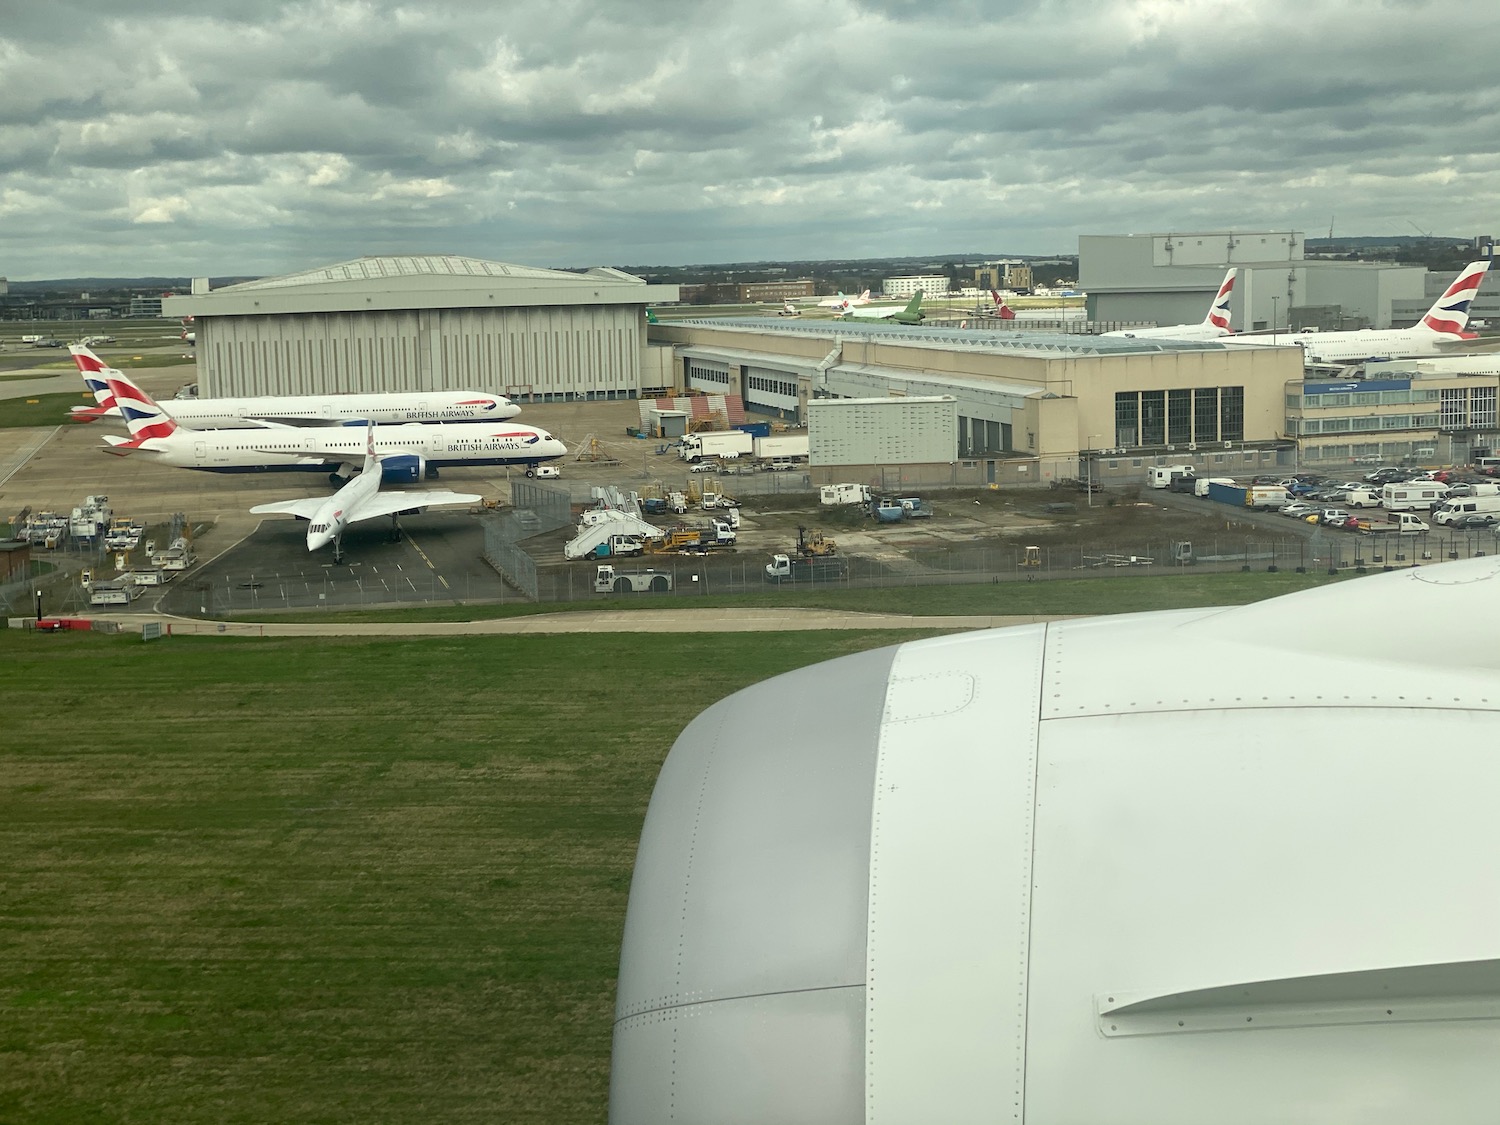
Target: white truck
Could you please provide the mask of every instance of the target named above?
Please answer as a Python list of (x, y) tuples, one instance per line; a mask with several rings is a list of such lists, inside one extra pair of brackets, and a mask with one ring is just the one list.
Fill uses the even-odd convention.
[(1388, 514), (1386, 523), (1368, 523), (1362, 520), (1359, 528), (1361, 532), (1379, 534), (1406, 534), (1425, 533), (1431, 530), (1427, 522), (1409, 512), (1397, 511)]
[(594, 585), (595, 591), (601, 593), (654, 592), (658, 593), (670, 591), (672, 587), (671, 575), (648, 569), (643, 571), (618, 571), (613, 565), (605, 564), (597, 567)]
[(1146, 469), (1146, 482), (1149, 487), (1159, 489), (1168, 489), (1174, 476), (1191, 476), (1196, 474), (1195, 467), (1189, 464), (1162, 466), (1151, 466)]
[(760, 461), (805, 461), (809, 456), (809, 436), (805, 433), (798, 434), (776, 434), (754, 438), (753, 445), (754, 456)]
[(1381, 492), (1381, 504), (1389, 511), (1429, 510), (1449, 498), (1449, 488), (1438, 481), (1425, 480), (1383, 485)]
[(1437, 505), (1433, 512), (1433, 518), (1436, 523), (1443, 525), (1452, 523), (1465, 515), (1480, 514), (1500, 516), (1500, 495), (1494, 494), (1451, 498)]
[(732, 460), (752, 454), (754, 439), (750, 433), (740, 430), (706, 431), (686, 435), (679, 440), (678, 455), (682, 461), (694, 463), (711, 456), (720, 460)]

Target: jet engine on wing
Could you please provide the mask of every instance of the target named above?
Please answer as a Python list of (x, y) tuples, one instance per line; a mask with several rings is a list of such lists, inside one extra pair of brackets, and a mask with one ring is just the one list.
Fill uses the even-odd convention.
[(420, 481), (426, 474), (425, 458), (415, 454), (400, 454), (383, 456), (380, 463), (383, 483), (402, 483)]

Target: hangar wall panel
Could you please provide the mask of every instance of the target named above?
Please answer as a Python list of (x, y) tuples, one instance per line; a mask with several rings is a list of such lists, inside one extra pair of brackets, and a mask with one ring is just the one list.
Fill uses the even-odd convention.
[(816, 400), (808, 403), (810, 465), (864, 465), (939, 464), (955, 462), (958, 448), (957, 403), (953, 397), (940, 398), (863, 400)]
[(201, 394), (208, 396), (410, 391), (468, 389), (499, 392), (524, 401), (555, 401), (582, 398), (633, 397), (639, 392), (642, 343), (640, 309), (632, 306), (540, 306), (526, 307), (379, 311), (367, 313), (319, 313), (206, 318), (200, 323), (198, 354)]

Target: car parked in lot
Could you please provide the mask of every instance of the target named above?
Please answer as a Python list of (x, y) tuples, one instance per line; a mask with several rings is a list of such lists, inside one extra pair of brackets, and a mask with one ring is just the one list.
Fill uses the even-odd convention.
[(1312, 505), (1300, 500), (1293, 500), (1278, 509), (1279, 514), (1291, 518), (1303, 518), (1315, 513), (1316, 509)]
[(1449, 525), (1456, 530), (1481, 530), (1494, 528), (1500, 520), (1496, 515), (1483, 513), (1472, 513), (1458, 517)]
[(698, 473), (721, 472), (721, 466), (716, 462), (710, 461), (699, 461), (691, 466), (688, 471), (690, 473)]

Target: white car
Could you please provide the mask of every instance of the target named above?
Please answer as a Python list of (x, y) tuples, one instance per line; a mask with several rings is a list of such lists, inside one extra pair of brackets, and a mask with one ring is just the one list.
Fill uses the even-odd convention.
[(1312, 506), (1301, 501), (1293, 501), (1282, 506), (1278, 510), (1281, 515), (1293, 518), (1302, 518), (1315, 513), (1317, 509)]
[(716, 472), (720, 471), (720, 467), (717, 462), (705, 461), (701, 461), (692, 465), (688, 471), (691, 473), (701, 473)]

